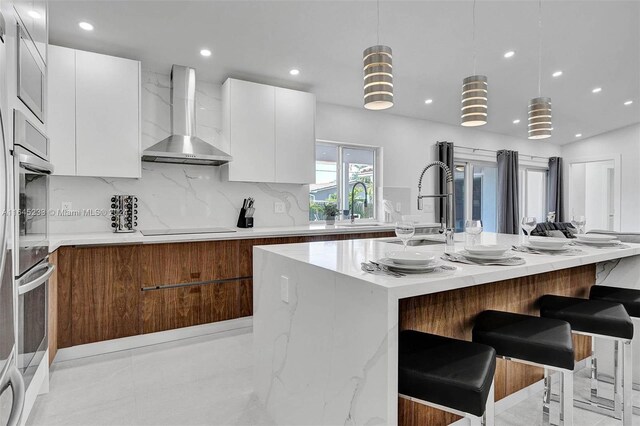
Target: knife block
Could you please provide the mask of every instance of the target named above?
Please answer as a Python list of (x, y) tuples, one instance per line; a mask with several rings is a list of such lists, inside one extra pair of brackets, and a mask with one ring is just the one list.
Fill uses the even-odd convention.
[(237, 227), (242, 228), (253, 228), (253, 217), (246, 217), (247, 210), (243, 208), (240, 210), (239, 219), (238, 217)]

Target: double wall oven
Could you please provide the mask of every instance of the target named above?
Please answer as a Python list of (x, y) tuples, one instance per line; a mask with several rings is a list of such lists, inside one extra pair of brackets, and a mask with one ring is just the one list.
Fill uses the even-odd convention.
[(53, 169), (49, 161), (49, 140), (19, 110), (14, 110), (14, 146), (13, 150), (16, 216), (16, 243), (17, 261), (15, 274), (18, 297), (18, 351), (17, 362), (27, 387), (41, 362), (48, 347), (47, 329), (48, 325), (48, 281), (55, 267), (48, 262), (48, 196), (49, 176)]

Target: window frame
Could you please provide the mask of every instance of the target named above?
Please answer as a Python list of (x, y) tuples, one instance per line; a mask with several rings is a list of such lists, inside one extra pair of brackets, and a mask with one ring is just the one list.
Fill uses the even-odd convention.
[(474, 173), (474, 166), (481, 166), (497, 167), (497, 161), (489, 161), (484, 158), (480, 159), (460, 158), (454, 157), (454, 168), (457, 166), (463, 166), (465, 170), (464, 173), (464, 210), (463, 221), (465, 222), (473, 219), (473, 195)]
[[(344, 193), (344, 171), (343, 169), (344, 149), (354, 149), (369, 150), (373, 151), (373, 162), (374, 172), (373, 170), (374, 183), (372, 189), (374, 203), (373, 214), (373, 218), (360, 218), (359, 221), (367, 221), (376, 222), (380, 216), (379, 210), (382, 206), (380, 198), (381, 192), (377, 189), (383, 187), (382, 181), (383, 177), (382, 170), (382, 147), (373, 145), (349, 143), (320, 139), (316, 139), (314, 149), (318, 144), (335, 146), (337, 150), (336, 190), (338, 203), (338, 207), (342, 218), (345, 207), (349, 207), (349, 198), (350, 194)], [(315, 154), (314, 152), (314, 168), (315, 166)]]
[(519, 214), (520, 218), (524, 217), (525, 213), (527, 210), (527, 200), (528, 196), (527, 187), (528, 189), (527, 180), (527, 171), (531, 170), (539, 172), (544, 172), (544, 182), (543, 186), (544, 192), (544, 216), (541, 220), (546, 221), (546, 216), (549, 211), (548, 198), (548, 187), (549, 171), (548, 166), (520, 165), (519, 168)]

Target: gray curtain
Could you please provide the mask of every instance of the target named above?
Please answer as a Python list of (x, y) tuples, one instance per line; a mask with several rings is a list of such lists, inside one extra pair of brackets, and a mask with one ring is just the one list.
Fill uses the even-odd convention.
[(558, 157), (550, 157), (548, 165), (549, 169), (547, 194), (548, 198), (548, 211), (556, 211), (555, 222), (564, 222), (563, 201), (563, 193), (562, 189), (563, 183), (563, 175), (562, 158)]
[[(436, 143), (436, 156), (437, 160), (442, 162), (448, 166), (453, 174), (454, 168), (454, 146), (452, 142), (441, 141)], [(436, 222), (445, 223), (446, 207), (446, 203), (445, 199), (436, 199), (435, 206), (435, 214)], [(446, 192), (446, 179), (444, 171), (438, 167), (438, 178), (436, 182), (436, 193), (443, 194)]]
[(497, 210), (498, 233), (518, 234), (520, 229), (519, 210), (519, 176), (518, 155), (518, 151), (503, 150), (497, 151), (498, 179)]

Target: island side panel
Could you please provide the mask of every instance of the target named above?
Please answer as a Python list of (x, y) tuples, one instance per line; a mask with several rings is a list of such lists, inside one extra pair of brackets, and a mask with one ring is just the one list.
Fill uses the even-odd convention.
[[(596, 284), (601, 285), (636, 289), (640, 289), (640, 256), (635, 256), (598, 263), (596, 273)], [(596, 342), (596, 352), (598, 359), (599, 374), (603, 374), (613, 378), (613, 343), (599, 338)], [(635, 332), (632, 346), (633, 354), (633, 383), (640, 383), (640, 331), (640, 319), (633, 318)]]
[[(592, 264), (471, 287), (399, 300), (400, 330), (411, 329), (467, 340), (471, 340), (472, 329), (476, 315), (488, 309), (538, 315), (537, 299), (545, 294), (553, 294), (587, 298), (596, 277), (596, 266)], [(496, 401), (542, 379), (543, 375), (542, 369), (517, 363), (498, 360), (495, 382)], [(447, 425), (454, 419), (450, 414), (401, 399), (399, 399), (399, 425)], [(583, 359), (590, 355), (590, 340), (583, 336), (574, 336), (574, 343), (576, 350), (576, 359)]]
[[(317, 425), (350, 424), (396, 424), (397, 366), (397, 349), (390, 347), (397, 343), (397, 302), (390, 315), (387, 291), (362, 281), (275, 254), (259, 248), (254, 248), (254, 376), (255, 390), (260, 400), (277, 424)], [(288, 303), (282, 301), (281, 276), (288, 277)]]

